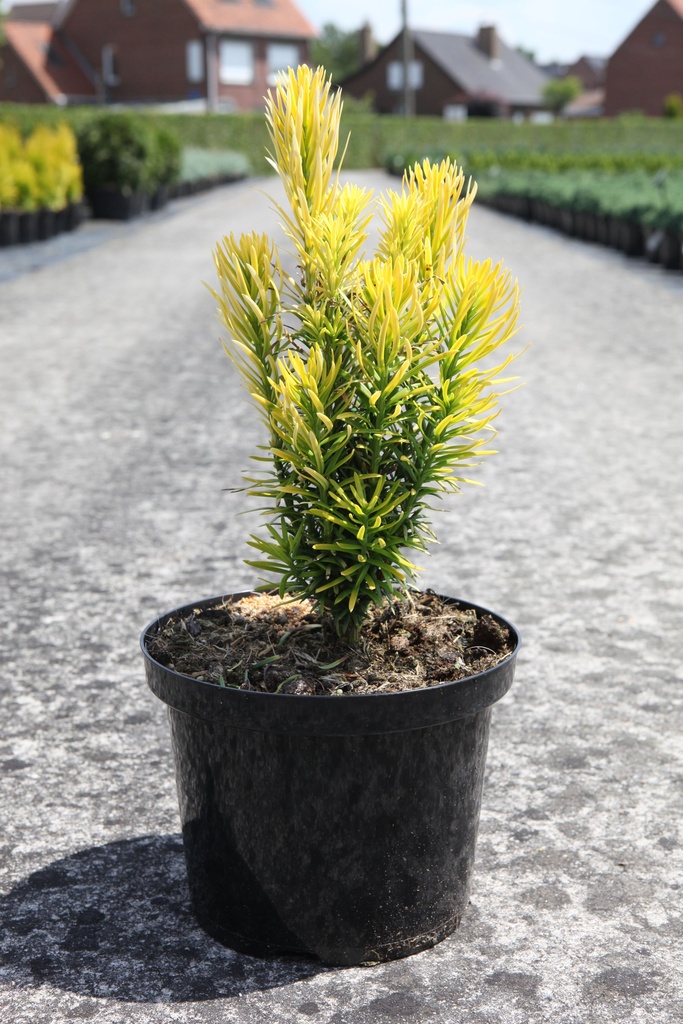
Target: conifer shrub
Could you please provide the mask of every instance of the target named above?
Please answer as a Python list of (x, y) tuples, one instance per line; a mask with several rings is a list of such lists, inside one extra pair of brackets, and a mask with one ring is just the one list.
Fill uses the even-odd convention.
[(150, 190), (155, 186), (155, 138), (153, 130), (142, 118), (128, 113), (107, 113), (87, 123), (80, 131), (78, 137), (78, 148), (83, 170), (86, 191), (90, 193), (99, 190), (120, 190), (124, 195)]
[(43, 208), (57, 211), (82, 198), (82, 177), (75, 136), (71, 128), (63, 122), (54, 126), (37, 124), (27, 138), (23, 139), (17, 127), (8, 123), (0, 124), (0, 209), (28, 212)]
[(294, 277), (286, 272), (272, 239), (263, 234), (229, 235), (216, 247), (219, 316), (227, 332), (225, 344), (264, 420), (269, 439), (258, 460), (264, 471), (247, 478), (248, 492), (267, 502), (265, 531), (250, 540), (259, 557), (247, 563), (266, 573), (264, 589), (277, 577), (280, 594), (313, 599), (321, 613), (332, 614), (338, 634), (354, 641), (369, 607), (401, 591), (418, 570), (406, 554), (434, 539), (428, 514), (441, 492), (458, 490), (467, 479), (462, 472), (488, 453), (500, 392), (512, 354), (490, 359), (514, 335), (518, 314), (518, 285), (500, 264), (468, 258), (464, 252), (466, 220), (476, 189), (450, 160), (411, 167), (400, 191), (387, 193), (376, 203), (382, 227), (376, 252), (367, 259), (363, 252), (373, 208), (372, 194), (352, 184), (341, 184), (335, 171), (342, 103), (322, 71), (301, 67), (280, 76), (267, 108), (272, 164), (280, 177), (290, 209), (279, 209), (299, 266)]

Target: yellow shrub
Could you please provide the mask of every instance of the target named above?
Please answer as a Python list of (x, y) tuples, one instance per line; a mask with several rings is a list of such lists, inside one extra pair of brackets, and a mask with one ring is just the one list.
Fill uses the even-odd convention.
[(38, 209), (38, 196), (39, 192), (37, 176), (35, 169), (30, 161), (26, 159), (18, 159), (12, 165), (12, 171), (16, 192), (16, 204), (19, 209), (26, 212), (30, 212)]
[(17, 192), (15, 180), (12, 171), (12, 165), (0, 148), (0, 211), (15, 208), (17, 204)]
[(0, 124), (0, 208), (18, 208), (25, 211), (31, 211), (43, 207), (55, 210), (63, 209), (69, 202), (79, 201), (83, 195), (82, 174), (75, 137), (68, 125), (62, 123), (57, 126), (37, 125), (27, 140), (23, 141), (17, 129), (11, 124)]

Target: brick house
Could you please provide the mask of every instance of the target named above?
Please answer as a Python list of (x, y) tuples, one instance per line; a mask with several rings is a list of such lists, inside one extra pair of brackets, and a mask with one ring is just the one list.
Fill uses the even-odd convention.
[(58, 4), (21, 5), (11, 10), (5, 23), (6, 44), (0, 52), (0, 101), (75, 103), (85, 102), (154, 103), (193, 101), (210, 109), (237, 110), (259, 109), (277, 71), (307, 61), (314, 29), (291, 0), (63, 0)]
[(604, 87), (607, 60), (601, 57), (582, 55), (572, 64), (568, 66), (566, 74), (560, 77), (572, 76), (578, 78), (582, 85), (584, 90), (595, 91)]
[[(543, 89), (548, 80), (544, 72), (519, 52), (503, 43), (494, 26), (481, 26), (477, 37), (443, 32), (411, 30), (413, 55), (410, 72), (415, 100), (415, 112), (419, 115), (441, 116), (453, 120), (463, 120), (469, 116), (489, 116), (498, 117), (527, 116), (543, 109)], [(375, 109), (381, 113), (400, 113), (403, 105), (403, 35), (402, 31), (374, 60), (340, 83), (342, 91), (359, 98), (371, 92)]]
[(683, 95), (683, 0), (658, 0), (618, 48), (608, 62), (605, 87), (605, 114), (609, 116), (636, 110), (652, 116), (662, 116), (665, 97), (673, 92)]
[(584, 90), (591, 91), (599, 89), (604, 86), (607, 61), (606, 58), (582, 55), (572, 64), (563, 64), (555, 62), (544, 65), (539, 65), (549, 78), (558, 79), (563, 79), (570, 76), (578, 78)]

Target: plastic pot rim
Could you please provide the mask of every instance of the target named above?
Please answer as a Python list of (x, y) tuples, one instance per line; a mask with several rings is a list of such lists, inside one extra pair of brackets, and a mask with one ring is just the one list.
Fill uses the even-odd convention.
[(188, 715), (251, 731), (328, 735), (347, 735), (398, 732), (437, 725), (476, 714), (499, 700), (511, 687), (521, 642), (520, 631), (499, 614), (472, 602), (447, 596), (446, 600), (455, 605), (491, 616), (510, 631), (513, 650), (503, 661), (485, 671), (457, 680), (442, 682), (409, 690), (389, 693), (309, 695), (281, 694), (242, 690), (196, 679), (162, 665), (153, 658), (146, 646), (149, 636), (172, 616), (253, 595), (255, 591), (241, 591), (192, 602), (172, 609), (154, 618), (142, 631), (140, 642), (150, 688), (157, 697), (174, 709)]

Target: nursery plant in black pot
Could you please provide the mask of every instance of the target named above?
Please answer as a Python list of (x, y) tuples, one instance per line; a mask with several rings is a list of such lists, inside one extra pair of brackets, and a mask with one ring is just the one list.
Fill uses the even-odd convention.
[(479, 816), (491, 707), (510, 688), (520, 638), (502, 617), (459, 600), (407, 589), (417, 567), (405, 555), (432, 539), (427, 513), (441, 491), (458, 491), (463, 468), (487, 453), (499, 394), (511, 356), (489, 358), (514, 335), (518, 311), (517, 285), (500, 265), (465, 258), (463, 233), (474, 192), (454, 163), (417, 165), (407, 173), (402, 189), (379, 200), (382, 229), (374, 258), (360, 256), (372, 212), (371, 194), (334, 176), (341, 104), (322, 72), (302, 67), (281, 76), (267, 110), (274, 158), (291, 210), (280, 210), (300, 267), (295, 279), (282, 271), (278, 254), (267, 235), (226, 236), (215, 251), (220, 318), (227, 332), (226, 347), (263, 417), (267, 435), (262, 475), (248, 478), (250, 492), (266, 502), (266, 530), (250, 539), (258, 556), (248, 564), (269, 575), (260, 591), (199, 601), (160, 617), (142, 633), (148, 685), (169, 706), (189, 885), (198, 920), (209, 933), (232, 948), (254, 955), (299, 954), (335, 964), (371, 963), (396, 958), (429, 947), (456, 929), (466, 904)]
[(83, 179), (86, 193), (94, 218), (128, 220), (141, 214), (148, 203), (148, 194), (155, 185), (155, 139), (152, 129), (140, 117), (127, 113), (108, 113), (88, 121), (79, 133), (78, 148), (83, 170)]

